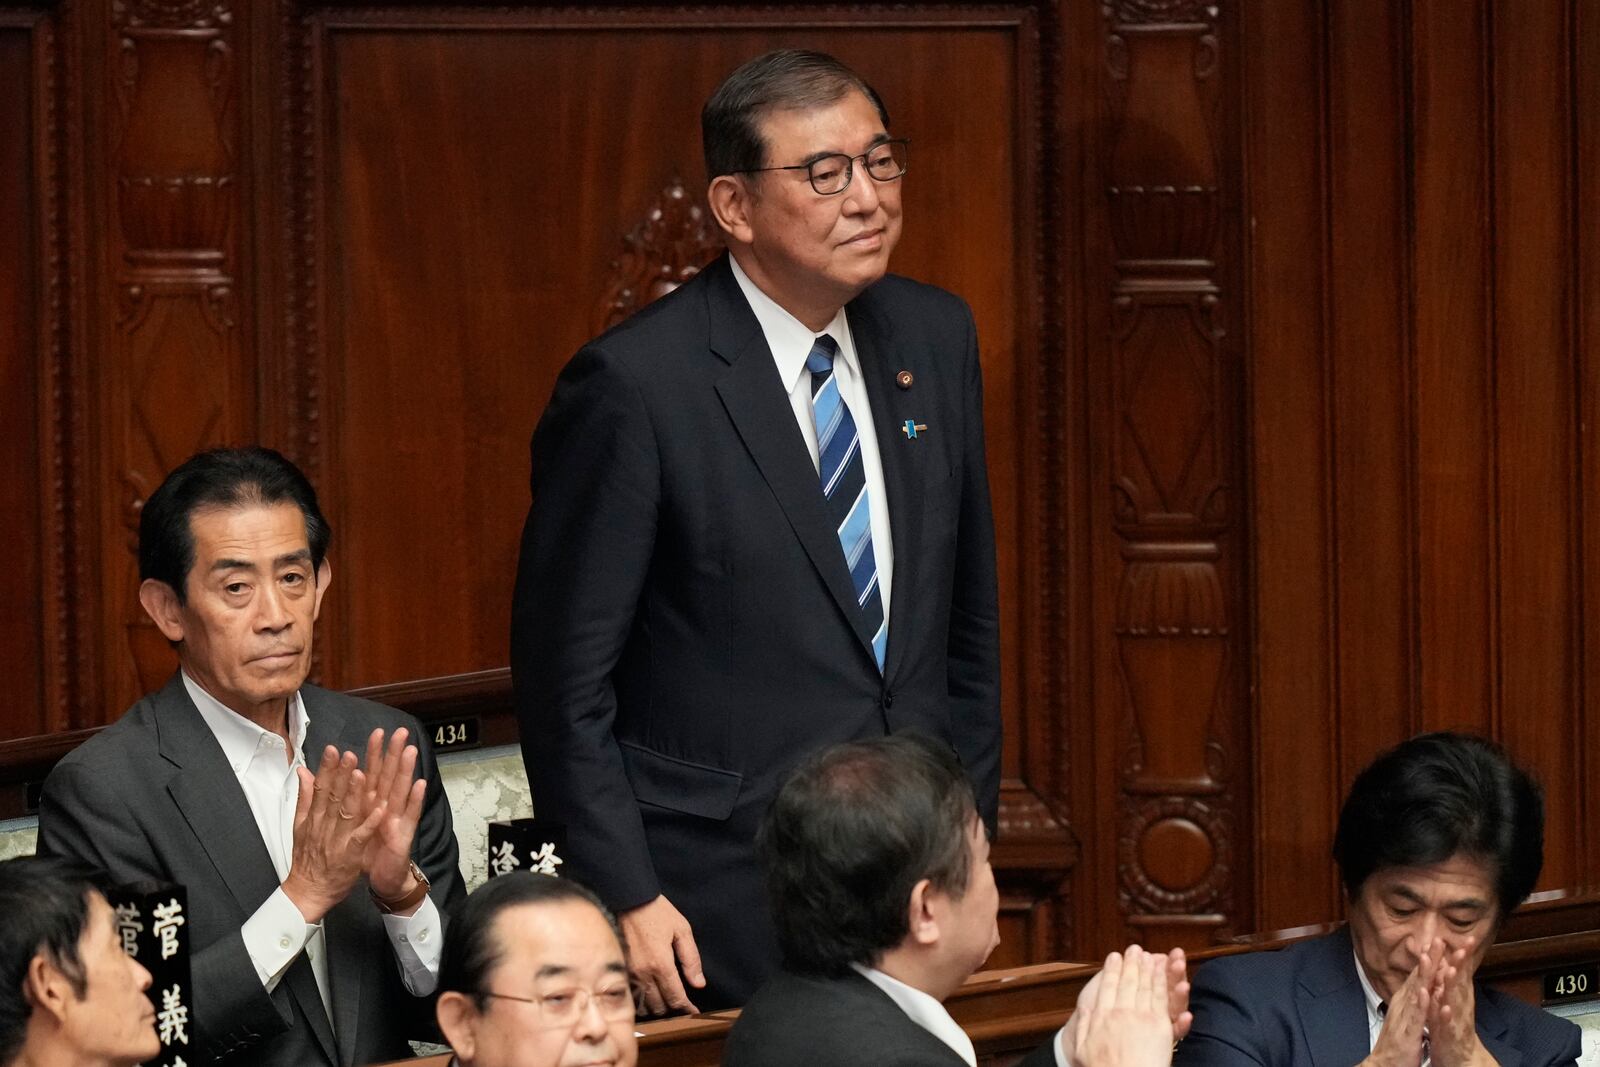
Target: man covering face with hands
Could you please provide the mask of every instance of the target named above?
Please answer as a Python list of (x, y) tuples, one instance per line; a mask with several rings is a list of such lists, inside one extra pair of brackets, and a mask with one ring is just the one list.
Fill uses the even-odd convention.
[(1542, 866), (1543, 810), (1538, 786), (1494, 745), (1475, 737), (1440, 732), (1419, 736), (1382, 755), (1357, 776), (1340, 816), (1333, 852), (1346, 890), (1348, 925), (1333, 934), (1282, 950), (1219, 959), (1198, 968), (1194, 982), (1194, 1027), (1175, 1058), (1178, 1064), (1368, 1064), (1379, 1067), (1573, 1064), (1581, 1049), (1577, 1027), (1474, 981), (1478, 969), (1504, 918), (1529, 895)]
[(406, 1040), (430, 1013), (417, 1004), (435, 989), (443, 934), (439, 911), (462, 894), (450, 814), (426, 738), (406, 714), (308, 685), (314, 625), (331, 578), (328, 525), (303, 474), (276, 452), (253, 448), (202, 452), (177, 468), (146, 501), (140, 524), (140, 602), (177, 651), (181, 671), (59, 764), (46, 782), (40, 811), (40, 851), (92, 863), (121, 883), (151, 879), (184, 884), (189, 891), (196, 1051), (237, 1064), (349, 1065), (410, 1055)]

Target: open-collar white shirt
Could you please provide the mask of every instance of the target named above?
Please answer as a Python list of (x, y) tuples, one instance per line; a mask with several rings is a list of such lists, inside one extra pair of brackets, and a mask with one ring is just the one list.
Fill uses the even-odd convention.
[[(282, 737), (224, 706), (185, 673), (181, 674), (186, 691), (221, 748), (247, 802), (281, 884), (241, 927), (245, 948), (265, 988), (272, 992), (299, 954), (306, 953), (331, 1024), (333, 1019), (324, 924), (309, 924), (281, 887), (292, 865), (295, 810), (300, 790), (296, 768), (307, 766), (303, 753), (309, 718), (299, 692), (288, 701), (287, 728), (295, 747), (290, 759)], [(431, 899), (426, 897), (412, 916), (384, 915), (384, 925), (405, 985), (413, 995), (424, 996), (434, 991), (442, 947), (440, 916)]]
[[(878, 441), (870, 402), (845, 311), (841, 308), (824, 331), (839, 344), (834, 363), (834, 376), (842, 398), (856, 424), (868, 493), (872, 544), (886, 625), (890, 616), (893, 558), (889, 510)], [(760, 289), (745, 273), (734, 256), (728, 256), (734, 276), (762, 330), (814, 467), (820, 469), (819, 445), (812, 406), (811, 377), (805, 365), (817, 335)]]

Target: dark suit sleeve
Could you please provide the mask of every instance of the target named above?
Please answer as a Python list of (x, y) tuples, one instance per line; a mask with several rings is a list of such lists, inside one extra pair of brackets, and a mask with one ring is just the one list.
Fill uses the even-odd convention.
[(429, 895), (441, 914), (441, 923), (447, 923), (449, 911), (466, 895), (460, 874), (458, 846), (453, 827), (451, 811), (438, 769), (428, 730), (413, 719), (406, 722), (418, 747), (418, 775), (427, 781), (424, 806), (412, 845), (413, 859), (427, 876), (430, 883)]
[[(149, 866), (149, 850), (138, 847), (146, 840), (125, 799), (117, 795), (117, 782), (94, 768), (74, 763), (61, 763), (47, 777), (40, 803), (38, 854), (72, 859), (104, 871), (115, 883), (170, 879), (167, 873)], [(278, 1006), (262, 984), (238, 930), (215, 942), (192, 950), (191, 978), (196, 994), (193, 1007), (196, 1029), (209, 1056), (218, 1057), (287, 1030), (293, 1021), (290, 1012)]]
[(1478, 1032), (1489, 1053), (1501, 1064), (1517, 1063), (1521, 1067), (1574, 1067), (1582, 1053), (1582, 1030), (1573, 1022), (1516, 999), (1501, 991), (1476, 983)]
[(995, 538), (985, 451), (981, 370), (974, 323), (969, 308), (961, 305), (966, 332), (965, 355), (961, 504), (948, 644), (948, 689), (954, 742), (975, 788), (979, 810), (993, 835), (997, 824), (1001, 742), (999, 616)]
[(1190, 1032), (1179, 1044), (1173, 1058), (1173, 1067), (1203, 1067), (1257, 1063), (1288, 1062), (1287, 1050), (1279, 1057), (1266, 1048), (1255, 1006), (1265, 997), (1278, 991), (1251, 990), (1238, 980), (1230, 969), (1213, 964), (1197, 968), (1192, 979), (1190, 1006), (1194, 1019)]
[(632, 628), (654, 551), (660, 490), (660, 466), (653, 430), (639, 385), (597, 346), (580, 351), (562, 374), (532, 441), (532, 502), (523, 537), (513, 605), (511, 664), (522, 745), (537, 817), (566, 824), (571, 872), (591, 885), (613, 909), (622, 910), (651, 901), (660, 891), (631, 789), (612, 730), (618, 704), (612, 675)]
[(1047, 1041), (1037, 1047), (1018, 1063), (1018, 1067), (1057, 1067), (1057, 1061), (1055, 1053), (1059, 1035), (1059, 1031)]

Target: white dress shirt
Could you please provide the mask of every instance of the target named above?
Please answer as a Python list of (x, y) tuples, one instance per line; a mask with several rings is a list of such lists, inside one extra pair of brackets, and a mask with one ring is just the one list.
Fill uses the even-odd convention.
[[(1358, 954), (1355, 958), (1356, 971), (1364, 994), (1369, 1030), (1369, 1050), (1374, 1047), (1384, 1023), (1387, 1007), (1370, 982)], [(1429, 1067), (1431, 1054), (1422, 1059), (1422, 1067)]]
[[(289, 875), (293, 854), (293, 824), (299, 793), (298, 767), (306, 766), (303, 750), (309, 719), (298, 692), (288, 703), (288, 730), (295, 743), (291, 762), (281, 737), (225, 707), (185, 674), (181, 675), (187, 692), (222, 749), (238, 781), (280, 882)], [(308, 924), (280, 885), (244, 923), (241, 931), (246, 950), (265, 988), (272, 992), (302, 950), (307, 955), (331, 1026), (332, 1018), (325, 932), (322, 923)], [(438, 911), (427, 895), (412, 916), (384, 915), (382, 919), (405, 985), (414, 996), (426, 996), (436, 985), (442, 944)]]
[[(845, 312), (842, 307), (824, 331), (838, 343), (838, 351), (832, 366), (841, 397), (856, 424), (868, 493), (872, 544), (886, 626), (890, 616), (893, 558), (889, 510), (878, 441), (866, 387)], [(817, 335), (756, 286), (730, 254), (733, 274), (761, 327), (815, 468), (820, 468), (819, 447), (812, 404), (811, 376), (805, 366)]]
[(948, 1046), (971, 1067), (976, 1067), (976, 1053), (971, 1039), (949, 1014), (940, 1001), (929, 994), (874, 968), (852, 963), (852, 968), (880, 989), (917, 1025)]

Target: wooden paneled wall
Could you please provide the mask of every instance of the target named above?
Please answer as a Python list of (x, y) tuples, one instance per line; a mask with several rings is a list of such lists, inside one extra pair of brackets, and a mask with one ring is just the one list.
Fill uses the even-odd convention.
[(1596, 881), (1600, 799), (1591, 783), (1600, 734), (1600, 461), (1594, 422), (1600, 414), (1600, 231), (1595, 208), (1600, 19), (1591, 3), (1369, 2), (1249, 4), (1241, 12), (1250, 154), (1242, 194), (1250, 229), (1246, 390), (1253, 552), (1258, 924), (1271, 929), (1316, 920), (1337, 906), (1336, 885), (1324, 862), (1341, 785), (1378, 749), (1417, 730), (1459, 726), (1494, 736), (1539, 773), (1549, 791), (1545, 888)]
[(1185, 944), (1337, 917), (1340, 899), (1326, 852), (1343, 784), (1373, 752), (1422, 728), (1456, 725), (1493, 734), (1539, 771), (1551, 793), (1549, 887), (1600, 882), (1587, 754), (1600, 744), (1600, 353), (1600, 20), (1583, 0), (1348, 0), (1039, 0), (1013, 3), (364, 5), (287, 0), (0, 0), (0, 506), (20, 550), (0, 578), (0, 662), (14, 697), (0, 711), (0, 810), (15, 814), (50, 761), (161, 681), (174, 660), (136, 605), (132, 535), (143, 498), (173, 464), (204, 444), (258, 440), (284, 449), (312, 474), (336, 529), (317, 667), (324, 684), (370, 688), (425, 715), (479, 713), (488, 738), (510, 738), (505, 667), (510, 584), (526, 496), (526, 442), (560, 366), (638, 279), (635, 251), (692, 262), (700, 101), (740, 59), (788, 43), (832, 50), (875, 82), (913, 148), (898, 270), (963, 293), (979, 320), (1001, 566), (1007, 742), (999, 866), (1006, 943), (994, 965), (1099, 953), (1130, 938)]

